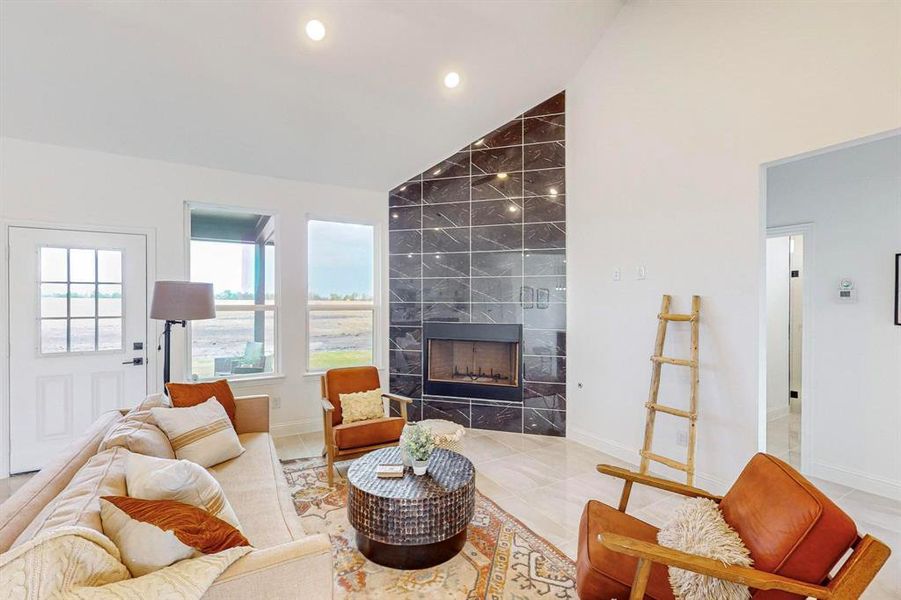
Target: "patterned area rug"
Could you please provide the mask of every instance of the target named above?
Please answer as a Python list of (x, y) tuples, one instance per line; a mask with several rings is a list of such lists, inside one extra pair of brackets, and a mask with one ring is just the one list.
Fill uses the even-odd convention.
[(293, 496), (296, 509), (307, 533), (327, 533), (331, 540), (335, 569), (335, 598), (457, 598), (470, 600), (570, 599), (576, 599), (574, 563), (559, 550), (477, 491), (475, 514), (469, 526), (467, 543), (462, 551), (450, 561), (428, 569), (406, 571), (387, 568), (367, 560), (355, 547), (355, 533), (348, 521), (346, 510), (347, 486), (344, 478), (336, 478), (334, 489), (327, 486), (324, 462), (320, 457), (283, 461), (283, 468)]

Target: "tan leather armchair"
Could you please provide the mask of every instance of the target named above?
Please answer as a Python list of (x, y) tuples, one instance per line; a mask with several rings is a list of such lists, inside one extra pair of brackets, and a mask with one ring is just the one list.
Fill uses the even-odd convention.
[(334, 465), (336, 461), (353, 459), (380, 448), (397, 445), (404, 426), (407, 421), (407, 405), (413, 401), (405, 397), (389, 393), (383, 393), (382, 397), (399, 404), (400, 417), (388, 417), (343, 424), (340, 394), (345, 394), (372, 390), (380, 387), (378, 370), (373, 366), (329, 369), (321, 378), (324, 442), (327, 461), (328, 484), (332, 486), (334, 478)]
[[(810, 597), (822, 599), (856, 599), (864, 591), (889, 557), (891, 549), (871, 535), (860, 536), (853, 521), (814, 486), (790, 466), (774, 457), (760, 453), (753, 457), (725, 496), (719, 497), (689, 486), (607, 465), (597, 465), (598, 472), (625, 480), (618, 510), (594, 500), (587, 502), (580, 524), (577, 566), (577, 589), (582, 600), (630, 599), (673, 600), (673, 594), (668, 581), (667, 567), (672, 566), (750, 586), (754, 600), (786, 600)], [(725, 519), (738, 533), (751, 553), (753, 568), (725, 565), (719, 561), (666, 548), (656, 544), (657, 528), (625, 513), (633, 484), (646, 485), (685, 496), (708, 498), (718, 503)], [(828, 575), (849, 550), (853, 550), (832, 579)]]

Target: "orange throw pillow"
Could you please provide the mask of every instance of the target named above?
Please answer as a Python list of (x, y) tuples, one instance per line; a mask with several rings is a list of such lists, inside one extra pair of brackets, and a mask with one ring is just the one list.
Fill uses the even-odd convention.
[(135, 578), (144, 575), (184, 559), (205, 554), (214, 554), (228, 549), (251, 545), (242, 533), (231, 525), (200, 508), (172, 500), (149, 500), (120, 496), (101, 496), (100, 502), (103, 531), (118, 548), (123, 562)]
[(223, 379), (211, 382), (191, 383), (167, 383), (166, 387), (174, 408), (180, 408), (191, 407), (202, 403), (213, 397), (223, 406), (233, 426), (235, 425), (236, 411), (235, 399), (227, 380)]

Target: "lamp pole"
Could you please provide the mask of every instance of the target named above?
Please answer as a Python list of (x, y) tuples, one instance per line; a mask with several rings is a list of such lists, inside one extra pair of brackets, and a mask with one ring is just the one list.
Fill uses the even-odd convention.
[(163, 367), (164, 389), (168, 395), (168, 392), (164, 386), (170, 381), (170, 353), (171, 331), (172, 325), (180, 325), (185, 328), (187, 322), (184, 320), (166, 320), (165, 322), (163, 336), (164, 334), (164, 362)]

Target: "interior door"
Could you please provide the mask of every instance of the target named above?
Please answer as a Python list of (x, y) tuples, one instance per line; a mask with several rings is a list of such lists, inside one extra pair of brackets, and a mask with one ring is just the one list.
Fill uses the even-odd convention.
[(19, 227), (11, 227), (9, 238), (10, 426), (10, 464), (12, 474), (40, 469), (104, 411), (134, 406), (145, 396), (147, 388), (146, 355), (147, 330), (146, 237), (141, 235)]

